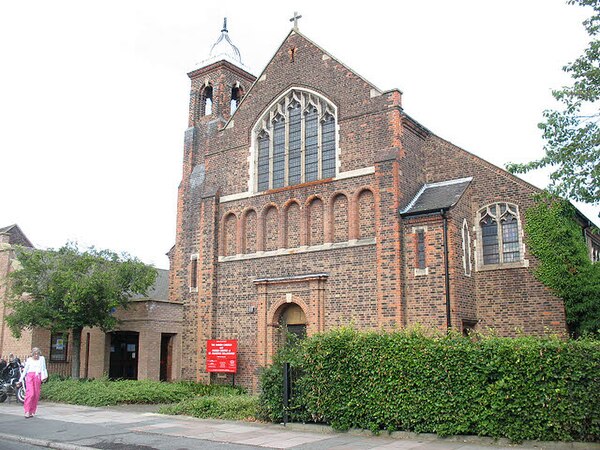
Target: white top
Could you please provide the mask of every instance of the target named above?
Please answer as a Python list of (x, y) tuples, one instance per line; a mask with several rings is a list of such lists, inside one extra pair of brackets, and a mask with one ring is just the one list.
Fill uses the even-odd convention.
[(29, 357), (26, 362), (23, 369), (21, 379), (24, 379), (27, 373), (33, 372), (42, 376), (43, 378), (47, 372), (45, 360), (44, 356), (39, 356), (38, 360), (33, 358), (34, 357)]

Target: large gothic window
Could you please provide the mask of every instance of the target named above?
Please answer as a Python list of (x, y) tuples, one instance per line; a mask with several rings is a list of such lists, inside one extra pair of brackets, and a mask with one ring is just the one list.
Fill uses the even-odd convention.
[(478, 219), (479, 227), (478, 233), (480, 242), (478, 246), (479, 255), (479, 259), (483, 266), (511, 263), (516, 263), (522, 260), (523, 256), (521, 248), (521, 230), (517, 206), (507, 203), (494, 203), (480, 210)]
[(255, 173), (256, 177), (255, 190), (260, 191), (279, 188), (336, 176), (336, 109), (330, 102), (315, 94), (299, 90), (292, 90), (271, 106), (255, 127)]

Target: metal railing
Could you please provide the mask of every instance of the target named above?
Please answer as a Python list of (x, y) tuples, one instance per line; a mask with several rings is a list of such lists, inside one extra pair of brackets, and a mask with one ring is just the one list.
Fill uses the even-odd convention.
[[(71, 360), (69, 359), (66, 361), (50, 361), (46, 357), (46, 364), (49, 375), (56, 374), (67, 377), (71, 376)], [(19, 358), (23, 365), (29, 356), (30, 355), (13, 355)], [(0, 359), (9, 360), (9, 355), (0, 355)]]

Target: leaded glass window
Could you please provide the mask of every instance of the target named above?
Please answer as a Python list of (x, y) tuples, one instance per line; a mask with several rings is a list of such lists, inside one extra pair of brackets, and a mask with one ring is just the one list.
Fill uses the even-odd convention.
[(522, 259), (522, 255), (520, 235), (520, 225), (518, 217), (518, 211), (516, 206), (508, 203), (497, 203), (488, 206), (479, 212), (480, 242), (481, 260), (484, 265), (489, 265), (518, 262)]
[(292, 90), (269, 108), (255, 128), (255, 160), (256, 190), (261, 191), (299, 184), (336, 176), (337, 162), (336, 139), (336, 119), (335, 108), (330, 102), (315, 94), (299, 90)]
[(283, 117), (280, 116), (274, 120), (273, 131), (274, 136), (273, 143), (273, 153), (272, 151), (273, 159), (272, 182), (272, 188), (284, 187), (285, 178), (285, 161), (286, 157), (285, 140), (285, 131), (286, 125)]
[(425, 254), (425, 236), (423, 230), (419, 230), (417, 233), (417, 268), (422, 269), (426, 269)]
[(270, 137), (267, 132), (262, 132), (258, 138), (258, 162), (259, 162), (257, 170), (258, 186), (258, 191), (268, 189), (269, 185), (269, 157)]

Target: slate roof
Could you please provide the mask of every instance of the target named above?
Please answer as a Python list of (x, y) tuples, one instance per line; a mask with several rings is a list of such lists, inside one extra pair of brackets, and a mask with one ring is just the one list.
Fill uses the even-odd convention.
[(149, 300), (168, 301), (168, 277), (169, 271), (164, 269), (155, 269), (157, 272), (157, 276), (154, 285), (150, 287), (146, 296), (134, 296), (133, 298), (136, 300)]
[(19, 227), (18, 225), (15, 224), (3, 227), (0, 227), (0, 233), (5, 233), (9, 234), (10, 238), (9, 239), (9, 243), (13, 245), (20, 245), (26, 247), (34, 248), (33, 244), (32, 244)]
[(443, 209), (446, 210), (452, 207), (456, 204), (467, 188), (472, 180), (472, 177), (444, 181), (435, 183), (425, 184), (416, 195), (406, 208), (400, 212), (401, 215), (406, 216), (424, 214), (439, 211)]

